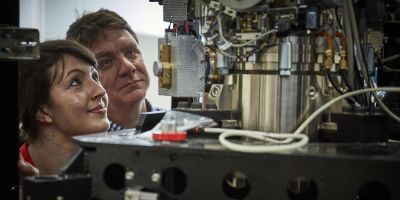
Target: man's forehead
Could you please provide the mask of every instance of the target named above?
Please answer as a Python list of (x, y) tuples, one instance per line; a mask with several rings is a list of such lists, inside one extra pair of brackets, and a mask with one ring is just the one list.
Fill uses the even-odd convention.
[(96, 58), (105, 56), (118, 52), (122, 50), (131, 49), (139, 50), (139, 46), (138, 45), (133, 37), (125, 36), (124, 36), (117, 38), (114, 40), (98, 40), (89, 47), (90, 50), (95, 54)]

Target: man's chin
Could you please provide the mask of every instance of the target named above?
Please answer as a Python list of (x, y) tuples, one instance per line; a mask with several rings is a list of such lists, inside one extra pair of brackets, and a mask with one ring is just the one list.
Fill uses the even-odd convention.
[(146, 94), (145, 92), (136, 90), (136, 91), (131, 92), (123, 96), (122, 99), (124, 99), (125, 102), (129, 102), (134, 104), (135, 103), (139, 102), (145, 98), (145, 94)]

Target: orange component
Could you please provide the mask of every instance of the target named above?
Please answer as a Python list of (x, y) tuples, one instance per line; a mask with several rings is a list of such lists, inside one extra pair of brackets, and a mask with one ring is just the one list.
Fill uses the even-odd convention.
[(321, 36), (325, 36), (324, 37), (327, 43), (327, 49), (328, 49), (332, 50), (333, 48), (333, 44), (331, 35), (327, 32), (325, 31), (320, 31), (322, 32), (318, 32), (317, 35)]
[(347, 43), (345, 35), (341, 32), (338, 32), (338, 30), (335, 34), (335, 36), (339, 37), (341, 42), (342, 47), (345, 51), (346, 49), (346, 45)]
[(152, 137), (154, 141), (170, 141), (177, 142), (186, 141), (187, 136), (187, 132), (185, 131), (180, 131), (182, 132), (178, 132), (158, 133), (153, 133)]
[(325, 36), (324, 37), (327, 43), (327, 49), (325, 51), (325, 59), (324, 64), (326, 69), (329, 70), (330, 70), (334, 61), (333, 58), (333, 43), (331, 35), (328, 32), (324, 31), (320, 31), (322, 32), (318, 32), (317, 35), (321, 36)]

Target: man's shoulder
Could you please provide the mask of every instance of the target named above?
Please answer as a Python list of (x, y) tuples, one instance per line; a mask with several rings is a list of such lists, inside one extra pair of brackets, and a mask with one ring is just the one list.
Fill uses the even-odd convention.
[(145, 100), (146, 106), (146, 110), (149, 112), (165, 111), (168, 111), (169, 109), (155, 105), (152, 105), (146, 98)]
[(152, 106), (150, 112), (161, 111), (168, 111), (168, 109), (166, 109), (166, 108), (153, 105)]
[(118, 131), (124, 129), (123, 126), (109, 119), (110, 123), (110, 128), (109, 126), (108, 132), (114, 131)]

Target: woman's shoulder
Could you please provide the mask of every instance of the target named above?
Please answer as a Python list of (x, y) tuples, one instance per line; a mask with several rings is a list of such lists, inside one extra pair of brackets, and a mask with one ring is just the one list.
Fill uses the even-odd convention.
[(29, 145), (28, 143), (24, 143), (20, 146), (19, 150), (20, 154), (25, 162), (27, 162), (34, 166), (33, 162), (28, 150)]

